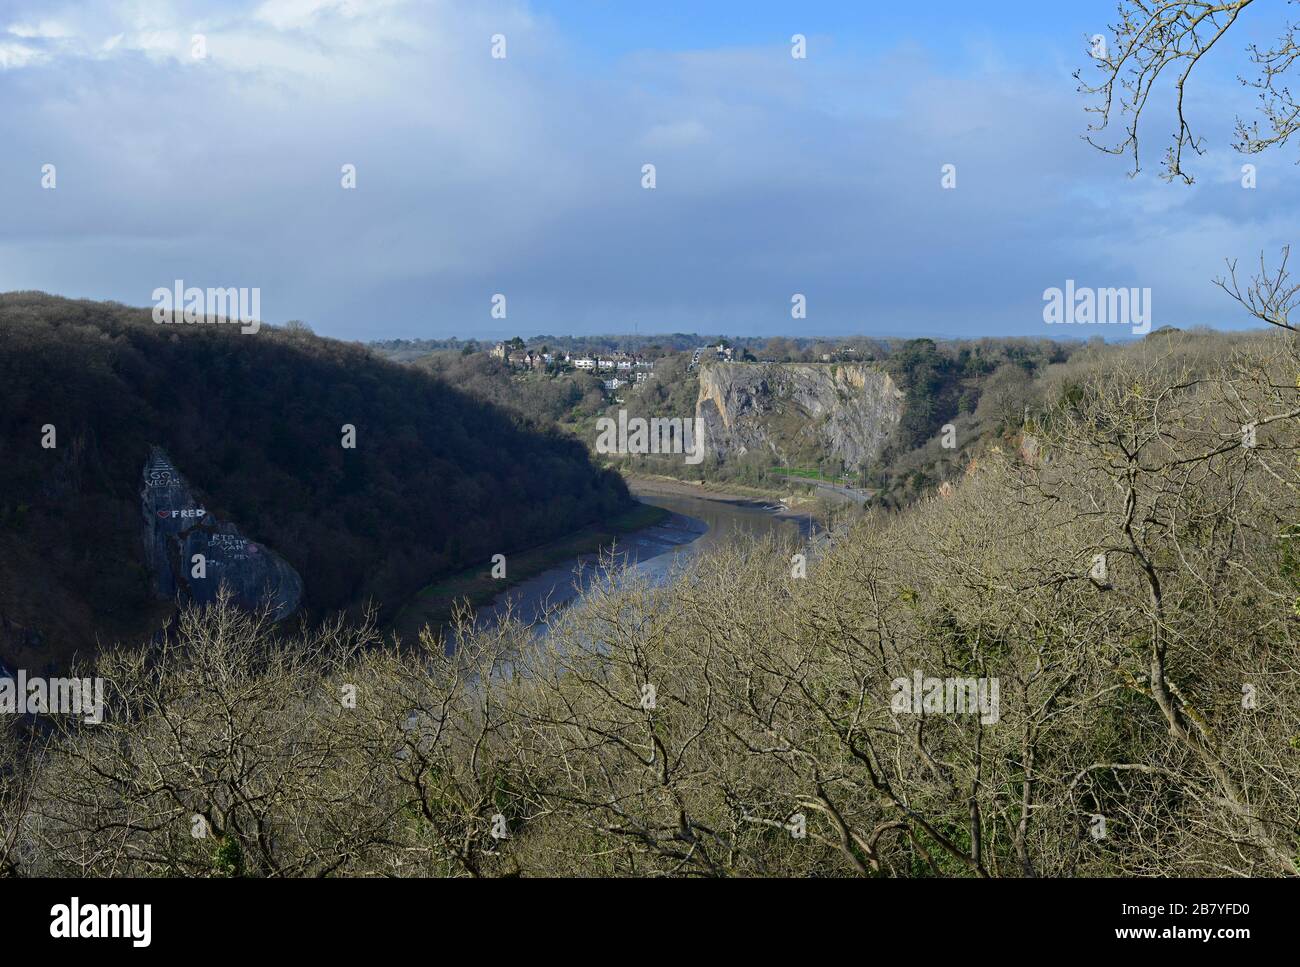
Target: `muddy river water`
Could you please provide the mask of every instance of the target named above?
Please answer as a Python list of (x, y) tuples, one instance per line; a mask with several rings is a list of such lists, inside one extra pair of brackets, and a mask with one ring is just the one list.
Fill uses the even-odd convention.
[[(755, 501), (724, 501), (687, 495), (640, 492), (634, 483), (632, 490), (640, 501), (671, 512), (659, 525), (623, 536), (612, 550), (616, 561), (653, 583), (665, 580), (684, 555), (698, 555), (738, 537), (764, 537), (770, 534), (786, 534), (796, 538), (808, 536), (809, 519), (779, 516), (780, 504), (765, 505)], [(599, 576), (599, 556), (591, 553), (557, 566), (515, 585), (477, 613), (476, 620), (482, 626), (491, 627), (509, 610), (526, 623), (542, 622), (548, 610), (570, 606)]]

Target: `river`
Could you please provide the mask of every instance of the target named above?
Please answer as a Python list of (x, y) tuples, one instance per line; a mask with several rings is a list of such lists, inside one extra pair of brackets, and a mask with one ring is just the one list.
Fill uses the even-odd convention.
[[(654, 583), (662, 582), (685, 556), (699, 555), (738, 537), (765, 537), (770, 534), (786, 534), (795, 538), (805, 538), (809, 532), (809, 519), (780, 515), (780, 504), (764, 505), (755, 501), (729, 501), (663, 492), (633, 483), (631, 489), (639, 501), (671, 512), (659, 525), (625, 535), (612, 550), (619, 563)], [(599, 575), (599, 555), (587, 554), (547, 570), (514, 586), (477, 611), (476, 622), (480, 627), (493, 627), (509, 609), (521, 620), (544, 630), (547, 611), (568, 606), (585, 591)]]

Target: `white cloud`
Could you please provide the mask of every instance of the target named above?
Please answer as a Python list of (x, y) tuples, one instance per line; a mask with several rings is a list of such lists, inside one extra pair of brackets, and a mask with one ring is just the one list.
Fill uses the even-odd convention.
[(52, 21), (44, 21), (35, 25), (22, 23), (11, 25), (7, 32), (12, 35), (24, 39), (37, 39), (41, 38), (56, 39), (70, 36), (68, 29), (58, 22)]
[(322, 14), (335, 14), (349, 19), (363, 17), (400, 4), (401, 0), (266, 0), (254, 11), (254, 18), (281, 30), (306, 27), (311, 24)]
[(41, 51), (23, 44), (10, 42), (0, 41), (0, 69), (7, 70), (16, 69), (39, 63), (46, 59), (46, 55)]

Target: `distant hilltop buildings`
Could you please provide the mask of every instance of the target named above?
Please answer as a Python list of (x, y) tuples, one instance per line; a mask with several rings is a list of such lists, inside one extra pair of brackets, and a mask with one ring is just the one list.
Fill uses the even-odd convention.
[(644, 382), (659, 357), (684, 354), (687, 372), (698, 372), (703, 365), (715, 362), (767, 365), (780, 362), (822, 363), (827, 364), (869, 362), (877, 359), (877, 350), (821, 340), (805, 340), (806, 345), (800, 345), (778, 336), (765, 346), (752, 340), (734, 345), (728, 340), (691, 349), (670, 349), (665, 353), (659, 345), (651, 346), (649, 354), (602, 348), (567, 352), (551, 352), (545, 344), (540, 349), (528, 348), (520, 338), (494, 343), (488, 354), (507, 363), (512, 369), (545, 372), (578, 371), (600, 376), (607, 383), (610, 376), (621, 378), (624, 384)]
[(644, 382), (648, 373), (654, 369), (654, 362), (636, 353), (616, 352), (594, 356), (563, 353), (540, 352), (529, 349), (512, 349), (509, 343), (497, 342), (490, 351), (490, 355), (517, 369), (542, 370), (550, 368), (565, 369), (569, 368), (594, 373), (610, 373), (621, 374), (627, 378), (618, 381), (620, 386), (632, 382)]
[(693, 351), (692, 358), (689, 368), (694, 369), (698, 367), (702, 359), (732, 362), (735, 352), (734, 348), (721, 343), (717, 345), (698, 348)]

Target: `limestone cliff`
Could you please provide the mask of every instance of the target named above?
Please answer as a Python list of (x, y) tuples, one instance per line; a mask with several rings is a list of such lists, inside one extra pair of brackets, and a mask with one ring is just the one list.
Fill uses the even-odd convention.
[(804, 464), (826, 457), (838, 459), (850, 471), (876, 458), (901, 418), (903, 395), (887, 373), (869, 364), (763, 364), (715, 363), (700, 368), (696, 416), (704, 421), (707, 451), (724, 459), (754, 451), (769, 452), (781, 463)]
[[(303, 593), (303, 582), (293, 567), (271, 549), (245, 538), (235, 524), (217, 519), (195, 499), (187, 482), (161, 449), (154, 447), (145, 463), (141, 496), (146, 554), (157, 595), (164, 598), (205, 603), (212, 601), (223, 583), (229, 586), (237, 604), (252, 609), (269, 602), (273, 619), (280, 620), (297, 609)], [(201, 554), (201, 563), (194, 559)]]

